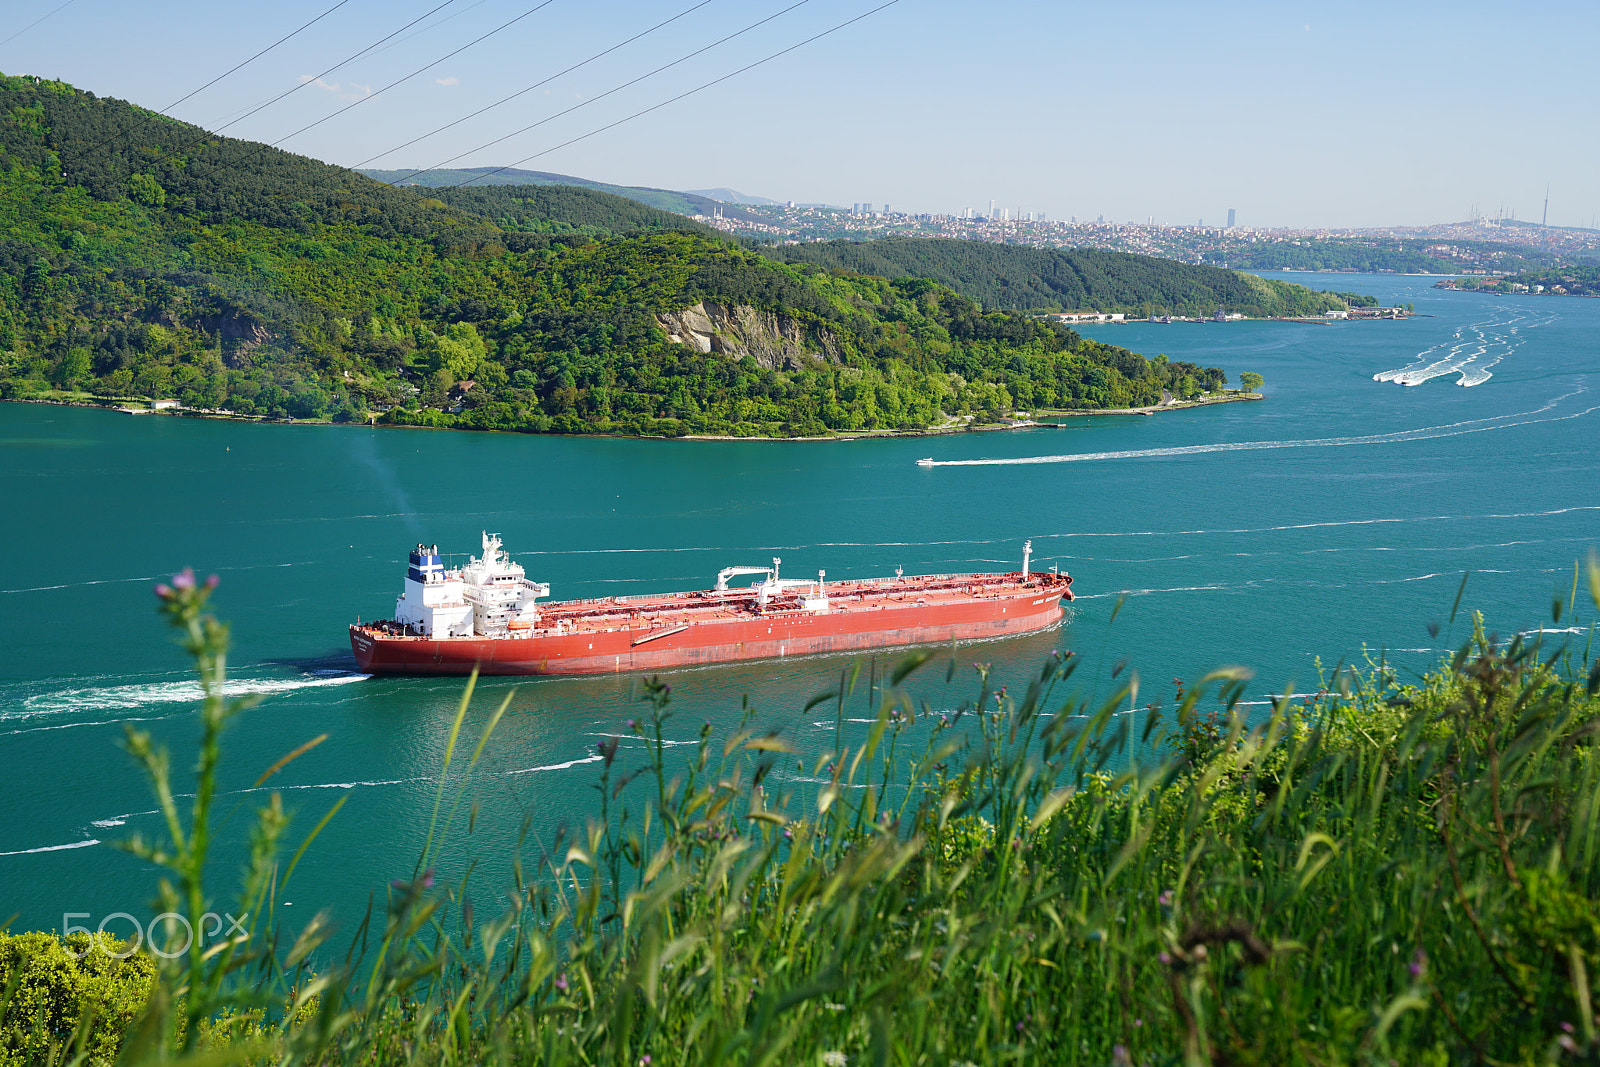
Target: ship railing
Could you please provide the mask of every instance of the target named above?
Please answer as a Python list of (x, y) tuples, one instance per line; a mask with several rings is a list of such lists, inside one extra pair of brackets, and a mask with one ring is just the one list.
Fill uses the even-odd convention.
[[(1013, 580), (1013, 573), (998, 572), (980, 575), (949, 573), (898, 577), (888, 576), (865, 578), (842, 578), (829, 583), (830, 594), (832, 589), (839, 587), (864, 586), (904, 586), (913, 588), (957, 581), (968, 583), (995, 583)], [(581, 598), (563, 602), (561, 607), (600, 607), (625, 605), (641, 601), (657, 601), (673, 593), (644, 593), (638, 594)], [(740, 594), (755, 594), (752, 587), (737, 587), (720, 592), (709, 590), (693, 592), (711, 593), (719, 600), (737, 600)]]

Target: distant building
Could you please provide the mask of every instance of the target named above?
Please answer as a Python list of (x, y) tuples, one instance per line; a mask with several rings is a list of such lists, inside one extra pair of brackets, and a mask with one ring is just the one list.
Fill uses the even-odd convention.
[(1234, 228), (1236, 223), (1236, 212), (1234, 208), (1229, 208), (1227, 214), (1227, 228), (1230, 229)]
[(862, 212), (862, 204), (859, 202), (854, 202), (851, 213), (854, 215), (860, 215)]
[(153, 410), (174, 410), (181, 409), (182, 405), (180, 401), (176, 399), (158, 399), (150, 401), (150, 408)]

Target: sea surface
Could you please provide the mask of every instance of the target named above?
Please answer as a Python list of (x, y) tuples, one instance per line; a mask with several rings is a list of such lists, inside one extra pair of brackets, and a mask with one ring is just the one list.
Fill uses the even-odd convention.
[[(1321, 668), (1383, 656), (1407, 675), (1423, 671), (1469, 632), (1469, 609), (1500, 635), (1550, 628), (1552, 599), (1569, 599), (1576, 561), (1600, 541), (1600, 300), (1447, 293), (1416, 277), (1288, 274), (1290, 281), (1416, 303), (1417, 317), (1394, 322), (1121, 325), (1086, 330), (1100, 341), (1264, 377), (1266, 400), (1143, 416), (1075, 418), (1058, 428), (913, 439), (810, 443), (582, 439), (417, 430), (247, 424), (0, 403), (0, 767), (0, 921), (31, 930), (151, 914), (156, 874), (114, 843), (163, 832), (147, 785), (118, 743), (131, 725), (170, 745), (179, 792), (192, 788), (196, 683), (156, 613), (152, 585), (186, 566), (221, 578), (214, 608), (233, 626), (232, 685), (265, 698), (228, 728), (213, 895), (228, 906), (252, 811), (275, 789), (294, 813), (291, 850), (337, 800), (348, 798), (273, 903), (294, 920), (327, 906), (349, 931), (371, 895), (411, 873), (425, 838), (461, 681), (361, 677), (349, 655), (346, 624), (391, 614), (410, 546), (425, 540), (463, 563), (489, 530), (559, 599), (709, 586), (718, 568), (781, 557), (786, 575), (843, 577), (1017, 567), (1029, 538), (1035, 566), (1072, 572), (1079, 596), (1061, 630), (961, 649), (953, 682), (945, 683), (947, 655), (910, 678), (908, 688), (936, 714), (976, 694), (975, 662), (992, 663), (996, 680), (1019, 690), (1057, 648), (1082, 655), (1078, 692), (1102, 700), (1136, 669), (1141, 703), (1170, 700), (1173, 681), (1236, 663), (1255, 671), (1247, 700), (1317, 688)], [(466, 755), (495, 704), (516, 693), (475, 774), (445, 791), (466, 796), (438, 864), (456, 878), (471, 864), (480, 915), (508, 890), (513, 856), (533, 870), (557, 826), (579, 826), (597, 810), (598, 744), (642, 713), (633, 677), (485, 681), (467, 723)], [(833, 744), (835, 703), (803, 709), (860, 661), (862, 675), (843, 711), (847, 744), (866, 730), (869, 682), (892, 658), (825, 657), (674, 672), (670, 736), (686, 754), (706, 722), (719, 737), (748, 714), (810, 755)], [(284, 754), (324, 732), (329, 738), (255, 790), (254, 780)], [(779, 766), (776, 792), (805, 789), (811, 760)], [(644, 759), (636, 741), (623, 739), (617, 760), (628, 769)], [(1447, 621), (1466, 572), (1461, 616)]]

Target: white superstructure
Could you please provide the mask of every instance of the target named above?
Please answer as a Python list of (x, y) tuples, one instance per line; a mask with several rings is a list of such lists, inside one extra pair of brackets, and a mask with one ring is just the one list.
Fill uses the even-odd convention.
[(500, 537), (483, 533), (483, 557), (475, 557), (463, 568), (447, 570), (435, 546), (418, 545), (411, 553), (404, 589), (396, 604), (395, 621), (408, 630), (428, 637), (499, 637), (528, 632), (538, 620), (537, 599), (549, 596), (549, 585), (527, 580), (523, 567), (510, 561), (501, 550)]

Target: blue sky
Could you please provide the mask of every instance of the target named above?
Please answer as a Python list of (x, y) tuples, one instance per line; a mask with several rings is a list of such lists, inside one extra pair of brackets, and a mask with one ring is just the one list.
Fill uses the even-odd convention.
[[(1221, 223), (1232, 206), (1242, 225), (1381, 226), (1462, 220), (1472, 207), (1538, 221), (1548, 181), (1551, 224), (1591, 226), (1600, 213), (1600, 125), (1591, 103), (1600, 3), (1557, 2), (1526, 10), (1479, 2), (1041, 4), (1002, 0), (979, 7), (936, 0), (901, 0), (864, 20), (718, 85), (566, 147), (555, 147), (733, 71), (872, 9), (883, 0), (808, 0), (762, 26), (601, 100), (602, 94), (789, 6), (796, 0), (714, 0), (663, 28), (470, 121), (462, 118), (689, 8), (696, 0), (556, 0), (437, 66), (432, 62), (526, 12), (540, 0), (454, 0), (414, 29), (231, 127), (226, 132), (348, 166), (503, 165), (532, 156), (523, 166), (624, 184), (686, 189), (722, 186), (776, 198), (935, 212), (1001, 206), (1065, 217)], [(29, 30), (16, 32), (61, 2), (0, 0), (0, 57), (0, 71), (56, 77), (93, 92), (163, 109), (339, 2), (335, 0), (279, 0), (271, 4), (183, 0), (73, 0)], [(315, 25), (171, 110), (172, 115), (213, 129), (422, 16), (444, 0), (349, 0)], [(357, 99), (364, 102), (306, 132), (289, 136)], [(542, 125), (485, 149), (481, 145), (542, 120)], [(395, 153), (397, 146), (443, 126), (445, 131)]]

